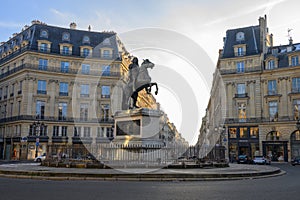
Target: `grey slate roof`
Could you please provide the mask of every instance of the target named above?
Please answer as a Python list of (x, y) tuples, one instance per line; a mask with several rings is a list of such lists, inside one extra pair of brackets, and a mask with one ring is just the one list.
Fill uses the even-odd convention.
[[(275, 46), (268, 48), (268, 51), (266, 55), (265, 54), (265, 59), (271, 56), (275, 56), (278, 60), (278, 68), (282, 68), (289, 67), (288, 55), (293, 52), (298, 51), (300, 51), (300, 43), (295, 43), (297, 44), (287, 45)], [(291, 46), (292, 48), (290, 52), (287, 51), (288, 46), (289, 48)], [(275, 53), (274, 50), (277, 50)], [(295, 47), (299, 46), (298, 47), (298, 48)]]
[[(83, 37), (87, 35), (90, 39), (90, 43), (87, 45), (93, 47), (93, 55), (100, 55), (100, 48), (105, 47), (109, 47), (113, 49), (113, 54), (118, 54), (118, 45), (117, 40), (116, 33), (112, 32), (97, 32), (87, 31), (51, 26), (44, 24), (34, 24), (28, 28), (15, 36), (6, 42), (0, 45), (0, 53), (5, 52), (14, 47), (14, 45), (20, 45), (24, 39), (25, 40), (29, 41), (29, 49), (33, 50), (37, 50), (37, 46), (38, 44), (37, 40), (47, 40), (51, 42), (51, 52), (55, 53), (59, 53), (59, 43), (69, 43), (73, 45), (72, 54), (76, 56), (80, 56), (80, 46), (86, 45), (83, 43)], [(62, 33), (70, 33), (70, 41), (68, 42), (62, 40)], [(46, 30), (48, 33), (48, 38), (41, 37), (40, 34), (41, 30)], [(101, 43), (107, 38), (111, 39), (110, 40), (110, 45), (106, 45)]]
[[(226, 35), (223, 53), (223, 58), (228, 58), (235, 57), (234, 54), (234, 50), (233, 46), (235, 45), (242, 44), (246, 44), (246, 55), (252, 55), (257, 54), (261, 52), (260, 45), (260, 31), (259, 26), (249, 26), (251, 27), (246, 27), (242, 28), (227, 30)], [(239, 32), (243, 32), (245, 35), (245, 40), (243, 41), (236, 41), (236, 34)]]

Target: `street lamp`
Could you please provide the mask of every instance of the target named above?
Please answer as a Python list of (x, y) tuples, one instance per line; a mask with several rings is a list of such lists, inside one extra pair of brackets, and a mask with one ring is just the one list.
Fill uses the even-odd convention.
[(39, 138), (41, 130), (43, 130), (45, 126), (43, 122), (41, 123), (39, 120), (39, 118), (37, 121), (33, 122), (32, 126), (34, 131), (35, 131), (36, 141), (36, 146), (35, 157), (39, 156), (38, 155), (39, 142)]

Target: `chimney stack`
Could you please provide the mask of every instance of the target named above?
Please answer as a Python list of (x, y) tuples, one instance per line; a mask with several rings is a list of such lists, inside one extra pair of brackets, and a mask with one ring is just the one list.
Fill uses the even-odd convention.
[(77, 23), (73, 22), (71, 23), (70, 24), (70, 29), (76, 30), (77, 25), (75, 24)]

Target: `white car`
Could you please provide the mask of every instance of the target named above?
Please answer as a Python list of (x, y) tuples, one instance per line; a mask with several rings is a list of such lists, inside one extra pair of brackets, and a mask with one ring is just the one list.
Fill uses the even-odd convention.
[(270, 166), (271, 162), (268, 158), (267, 160), (264, 156), (255, 156), (255, 157), (252, 162), (254, 163), (252, 164), (269, 164)]
[(34, 159), (34, 162), (41, 162), (45, 160), (46, 158), (46, 153), (43, 153), (43, 154), (39, 156)]

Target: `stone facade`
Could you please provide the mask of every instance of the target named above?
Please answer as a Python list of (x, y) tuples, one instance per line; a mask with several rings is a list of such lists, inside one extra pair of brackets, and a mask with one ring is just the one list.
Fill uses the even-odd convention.
[[(230, 160), (236, 159), (238, 155), (246, 154), (250, 157), (257, 155), (269, 156), (274, 161), (289, 161), (292, 157), (300, 155), (300, 134), (296, 127), (297, 120), (299, 116), (298, 106), (300, 97), (299, 92), (300, 82), (300, 71), (298, 59), (300, 55), (300, 45), (293, 43), (291, 37), (289, 45), (273, 46), (273, 35), (268, 33), (266, 16), (259, 19), (259, 25), (229, 30), (224, 39), (224, 47), (220, 52), (212, 87), (210, 100), (205, 120), (206, 127), (201, 128), (199, 138), (209, 135), (217, 134), (219, 138), (216, 143), (226, 147), (225, 156)], [(217, 91), (223, 86), (224, 90), (220, 92)], [(198, 145), (204, 145), (203, 139), (201, 139), (202, 143)], [(205, 135), (203, 130), (207, 130)]]
[[(27, 27), (8, 41), (0, 44), (0, 155), (1, 159), (34, 159), (36, 152), (36, 146), (38, 141), (38, 155), (46, 152), (49, 145), (55, 146), (57, 150), (65, 145), (77, 147), (84, 145), (91, 146), (101, 143), (109, 143), (113, 136), (112, 128), (114, 123), (111, 101), (111, 95), (115, 85), (120, 81), (122, 76), (126, 76), (131, 60), (122, 43), (114, 32), (95, 32), (65, 28), (50, 26), (35, 20), (31, 26)], [(138, 103), (141, 106), (154, 109), (158, 109), (156, 101), (152, 95), (141, 92)], [(44, 123), (38, 130), (33, 126), (34, 122)]]

